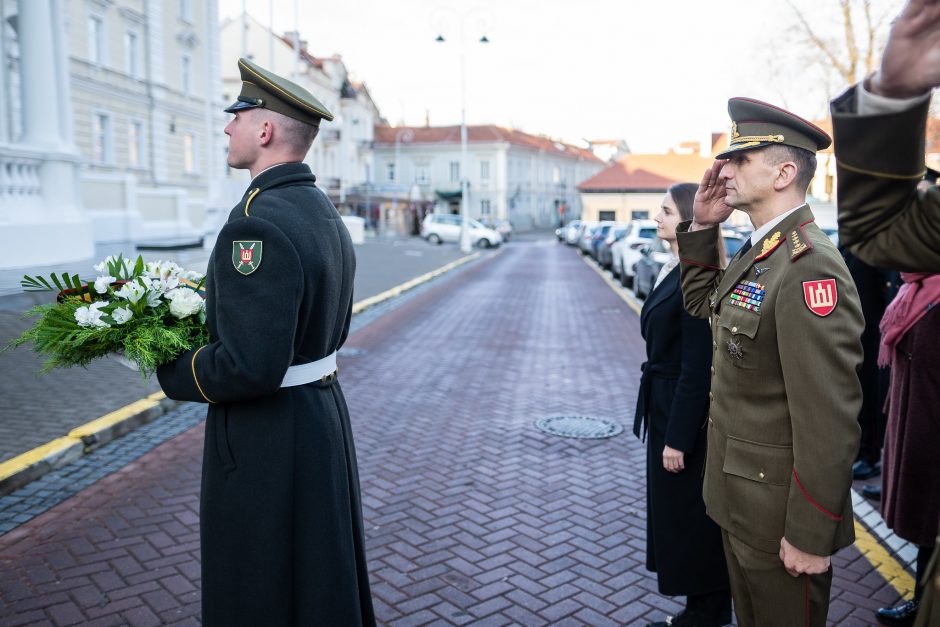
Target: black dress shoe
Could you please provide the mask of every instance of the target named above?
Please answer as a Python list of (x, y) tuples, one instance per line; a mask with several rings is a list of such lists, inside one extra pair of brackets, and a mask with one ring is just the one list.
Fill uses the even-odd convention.
[(861, 494), (862, 492), (863, 497), (876, 501), (880, 501), (882, 496), (882, 489), (880, 485), (866, 485), (862, 487)]
[(695, 627), (695, 615), (687, 610), (684, 610), (675, 616), (667, 618), (666, 621), (659, 621), (647, 624), (647, 627)]
[(876, 611), (876, 617), (879, 623), (883, 625), (900, 626), (900, 627), (913, 625), (917, 612), (918, 606), (918, 602), (911, 600), (893, 608), (881, 608)]
[(852, 465), (853, 475), (853, 479), (866, 479), (878, 476), (881, 472), (880, 467), (876, 464), (870, 464), (864, 460), (858, 460)]

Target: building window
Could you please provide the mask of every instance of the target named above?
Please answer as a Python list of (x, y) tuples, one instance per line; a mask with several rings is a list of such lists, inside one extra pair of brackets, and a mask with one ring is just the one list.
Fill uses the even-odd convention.
[(415, 179), (417, 184), (422, 185), (430, 185), (429, 166), (427, 165), (417, 165), (415, 172)]
[(110, 117), (106, 114), (93, 114), (92, 143), (93, 141), (92, 152), (93, 161), (100, 163), (107, 163), (111, 162), (110, 136)]
[(143, 140), (143, 123), (138, 120), (133, 120), (129, 123), (128, 132), (128, 165), (133, 168), (138, 168), (143, 166), (144, 145)]
[(395, 181), (395, 163), (387, 163), (387, 179), (390, 183)]
[(480, 161), (480, 179), (484, 181), (489, 180), (490, 176), (490, 163), (488, 160)]
[(614, 221), (616, 218), (616, 210), (600, 210), (598, 214), (598, 221)]
[(181, 58), (181, 87), (184, 94), (189, 95), (192, 89), (191, 62), (191, 57), (185, 53)]
[(490, 200), (486, 199), (482, 199), (480, 202), (480, 207), (481, 215), (486, 216), (490, 215)]
[(192, 19), (191, 10), (191, 0), (179, 0), (179, 18), (188, 21)]
[(103, 17), (92, 15), (88, 19), (88, 52), (89, 60), (94, 64), (100, 65), (104, 63), (105, 51), (105, 38)]
[(196, 174), (196, 163), (197, 161), (196, 154), (195, 135), (191, 132), (187, 132), (183, 134), (183, 158), (184, 172), (188, 174)]
[(552, 183), (557, 184), (561, 182), (561, 171), (559, 167), (555, 166), (552, 173)]
[(460, 163), (456, 161), (452, 161), (449, 168), (450, 174), (450, 182), (460, 182)]
[(125, 32), (125, 67), (127, 74), (133, 77), (139, 77), (140, 71), (140, 41), (137, 33), (132, 31)]

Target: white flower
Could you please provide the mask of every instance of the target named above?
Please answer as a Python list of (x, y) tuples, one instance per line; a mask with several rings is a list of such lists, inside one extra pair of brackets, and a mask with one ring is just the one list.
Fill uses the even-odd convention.
[(113, 311), (111, 315), (117, 324), (123, 324), (130, 320), (133, 316), (133, 312), (129, 309), (125, 307), (118, 307)]
[(146, 298), (147, 306), (151, 308), (157, 308), (161, 303), (161, 293), (152, 291), (147, 291)]
[(112, 276), (100, 276), (95, 280), (94, 285), (95, 291), (100, 294), (105, 294), (107, 291), (111, 283), (113, 283), (116, 279)]
[(162, 279), (164, 280), (176, 278), (184, 271), (177, 263), (169, 261), (158, 260), (158, 261), (146, 263), (146, 272), (148, 277), (154, 279)]
[(111, 255), (107, 256), (102, 262), (98, 264), (93, 267), (96, 272), (106, 272), (109, 268), (109, 264), (115, 260), (115, 257)]
[(186, 288), (178, 288), (168, 293), (167, 296), (170, 300), (170, 313), (176, 318), (181, 319), (199, 312), (203, 310), (204, 306), (204, 302), (200, 296), (194, 291)]
[(128, 300), (132, 303), (137, 303), (148, 291), (146, 287), (135, 281), (131, 281), (124, 284), (120, 289), (115, 292), (115, 295), (126, 300)]
[(179, 286), (179, 278), (176, 276), (171, 276), (169, 277), (163, 277), (151, 278), (148, 282), (145, 278), (145, 283), (149, 283), (150, 289), (154, 291), (161, 296)]
[(105, 301), (100, 301), (87, 306), (79, 307), (74, 314), (76, 320), (80, 327), (110, 327), (110, 325), (100, 319), (104, 313), (100, 309), (110, 304)]

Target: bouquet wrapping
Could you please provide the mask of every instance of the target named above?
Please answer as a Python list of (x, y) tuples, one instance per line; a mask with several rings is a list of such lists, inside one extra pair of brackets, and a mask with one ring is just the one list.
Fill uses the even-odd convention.
[(93, 268), (99, 273), (94, 280), (82, 281), (78, 275), (52, 275), (48, 278), (25, 276), (20, 284), (28, 291), (59, 291), (55, 302), (38, 305), (25, 315), (37, 318), (34, 325), (10, 343), (9, 348), (31, 343), (36, 352), (46, 357), (42, 372), (79, 365), (84, 366), (99, 358), (120, 355), (146, 376), (187, 350), (208, 343), (209, 334), (206, 326), (204, 276), (167, 261), (144, 262), (141, 256), (134, 262), (121, 255), (108, 257)]

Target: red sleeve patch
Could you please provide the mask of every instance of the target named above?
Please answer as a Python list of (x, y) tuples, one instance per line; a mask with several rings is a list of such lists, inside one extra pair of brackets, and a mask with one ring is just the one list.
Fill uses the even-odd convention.
[(838, 300), (836, 279), (828, 279), (809, 281), (803, 281), (804, 301), (811, 312), (821, 317), (826, 317), (835, 310)]

